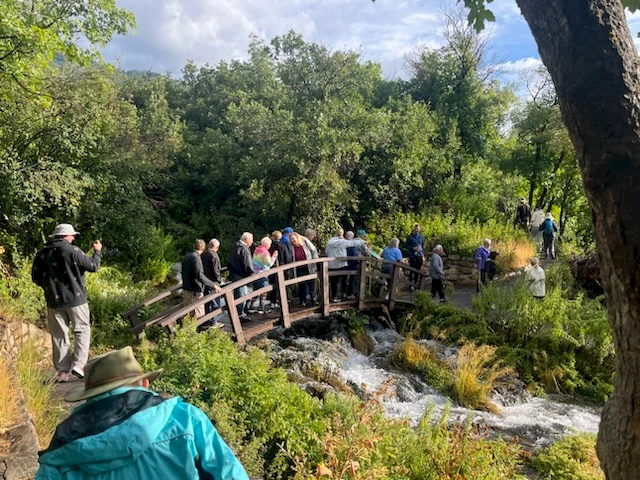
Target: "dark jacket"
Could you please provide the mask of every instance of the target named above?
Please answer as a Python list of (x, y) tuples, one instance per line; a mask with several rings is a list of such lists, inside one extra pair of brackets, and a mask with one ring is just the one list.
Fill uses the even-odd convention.
[(204, 286), (213, 287), (215, 286), (214, 282), (210, 280), (205, 276), (202, 261), (200, 255), (197, 251), (193, 250), (185, 255), (182, 260), (182, 275), (183, 289), (192, 292), (203, 292)]
[(497, 266), (494, 260), (494, 259), (489, 258), (486, 262), (485, 267), (486, 275), (491, 282), (494, 278), (497, 272)]
[(276, 251), (278, 251), (278, 255), (277, 259), (278, 265), (284, 265), (293, 262), (293, 258), (290, 247), (282, 242), (283, 241), (273, 240), (272, 245), (269, 251), (272, 255)]
[(87, 301), (84, 275), (85, 271), (96, 272), (100, 265), (101, 259), (100, 252), (95, 252), (92, 257), (87, 256), (80, 248), (63, 239), (57, 238), (48, 242), (43, 249), (39, 251), (35, 258), (32, 269), (32, 281), (44, 289), (46, 301), (49, 308), (63, 308), (84, 305)]
[[(423, 249), (424, 241), (422, 234), (412, 232), (407, 238), (406, 242), (406, 246), (408, 253), (409, 258), (424, 257), (424, 253)], [(419, 247), (417, 251), (414, 250), (414, 247)]]
[(221, 264), (220, 259), (216, 251), (208, 249), (201, 254), (201, 258), (203, 266), (205, 276), (219, 286), (222, 280), (221, 273)]
[(517, 209), (516, 218), (516, 223), (523, 223), (521, 224), (527, 223), (531, 221), (531, 208), (527, 203), (518, 205)]
[(253, 273), (253, 264), (251, 252), (247, 246), (239, 241), (235, 243), (230, 255), (227, 266), (229, 270), (230, 280), (233, 281), (251, 276)]

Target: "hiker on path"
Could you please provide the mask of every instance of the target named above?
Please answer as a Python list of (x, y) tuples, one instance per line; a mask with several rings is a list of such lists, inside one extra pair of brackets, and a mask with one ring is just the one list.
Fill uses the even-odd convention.
[[(249, 232), (244, 232), (231, 250), (227, 266), (229, 271), (229, 280), (232, 282), (246, 278), (254, 274), (252, 256), (250, 249), (253, 243), (253, 234)], [(248, 285), (244, 285), (233, 290), (234, 298), (239, 298), (249, 294), (249, 289)], [(243, 302), (237, 305), (237, 310), (238, 314), (241, 319), (249, 319), (245, 310), (246, 302)]]
[(486, 268), (486, 264), (490, 254), (491, 248), (491, 240), (486, 237), (483, 241), (483, 245), (479, 247), (475, 254), (474, 259), (476, 260), (477, 268), (479, 272), (479, 277), (477, 280), (477, 291), (480, 292), (482, 286), (487, 283)]
[(531, 222), (532, 213), (531, 208), (524, 197), (520, 199), (520, 202), (517, 208), (515, 220), (514, 225), (522, 229), (526, 232), (529, 232), (529, 226)]
[(444, 284), (445, 280), (444, 267), (442, 256), (445, 253), (442, 245), (436, 245), (432, 253), (430, 264), (430, 276), (432, 281), (431, 290), (432, 297), (435, 301), (436, 293), (439, 295), (439, 299), (441, 303), (446, 302)]
[[(314, 244), (307, 238), (295, 232), (290, 235), (290, 243), (295, 262), (317, 259), (319, 257), (318, 252)], [(298, 292), (301, 306), (305, 307), (313, 301), (313, 290), (314, 280), (298, 283)], [(295, 268), (296, 277), (301, 277), (315, 273), (318, 270), (316, 264), (299, 266)]]
[(528, 285), (529, 290), (535, 298), (542, 299), (546, 296), (546, 275), (544, 269), (539, 264), (539, 259), (535, 257), (531, 259), (531, 268), (526, 272), (525, 279)]
[[(221, 289), (222, 278), (221, 273), (221, 262), (218, 254), (220, 243), (216, 238), (209, 240), (207, 249), (201, 255), (201, 259), (205, 276), (214, 283), (214, 287), (204, 286), (203, 296), (209, 295), (214, 292), (219, 293)], [(205, 314), (209, 313), (220, 307), (220, 297), (205, 304)], [(202, 325), (202, 327), (207, 327), (212, 325), (216, 327), (223, 326), (214, 318)]]
[[(325, 252), (328, 257), (347, 257), (347, 247), (363, 247), (367, 244), (364, 240), (358, 239), (348, 240), (344, 238), (344, 229), (338, 228), (335, 233), (335, 236), (330, 239), (326, 246)], [(347, 275), (338, 275), (330, 277), (330, 285), (331, 295), (334, 303), (339, 301), (338, 291), (339, 284), (343, 298), (347, 296)], [(348, 260), (333, 260), (328, 263), (329, 270), (336, 271), (348, 269)]]
[(559, 228), (551, 213), (547, 211), (544, 221), (539, 228), (543, 235), (543, 252), (547, 260), (548, 258), (556, 259), (555, 248), (555, 241)]
[(245, 470), (203, 411), (177, 397), (165, 399), (149, 389), (149, 384), (162, 373), (162, 369), (144, 373), (130, 346), (92, 358), (86, 365), (85, 383), (72, 389), (65, 395), (65, 400), (71, 402), (86, 400), (84, 404), (76, 407), (68, 418), (59, 424), (48, 448), (39, 454), (40, 465), (35, 480), (78, 480), (90, 478), (95, 480), (120, 479), (184, 479), (249, 480)]
[(491, 251), (485, 265), (486, 274), (487, 282), (488, 283), (492, 282), (497, 272), (497, 268), (496, 259), (499, 253), (495, 251)]
[[(204, 296), (204, 288), (209, 287), (215, 290), (216, 284), (205, 275), (201, 256), (205, 249), (205, 242), (201, 239), (197, 239), (194, 243), (193, 250), (185, 255), (182, 260), (183, 305), (187, 306), (196, 302)], [(200, 305), (194, 309), (193, 313), (197, 318), (202, 317), (205, 313), (205, 305)]]
[[(270, 249), (272, 245), (272, 241), (268, 236), (261, 239), (260, 247), (259, 245), (255, 250), (253, 256), (253, 269), (255, 274), (267, 271), (275, 264), (279, 255), (277, 250), (270, 254)], [(259, 302), (257, 306), (257, 312), (261, 314), (268, 313), (271, 311), (271, 307), (265, 307), (267, 294), (263, 294), (259, 296)], [(269, 284), (269, 277), (264, 277), (255, 281), (253, 287), (255, 291), (266, 286)], [(253, 313), (250, 309), (249, 313)]]
[[(44, 248), (37, 253), (32, 268), (32, 280), (44, 290), (47, 307), (48, 327), (52, 337), (53, 363), (56, 370), (56, 382), (67, 382), (70, 373), (80, 378), (84, 378), (84, 366), (88, 358), (90, 342), (90, 313), (87, 301), (84, 272), (97, 272), (100, 266), (102, 245), (98, 239), (91, 244), (94, 252), (92, 257), (87, 256), (79, 247), (72, 245), (78, 232), (69, 224), (62, 223), (56, 226)], [(69, 325), (73, 330), (74, 338), (73, 359), (70, 348)]]
[[(408, 251), (409, 266), (418, 270), (421, 270), (424, 260), (424, 239), (422, 234), (420, 224), (415, 223), (412, 232), (406, 239), (406, 247)], [(409, 272), (409, 282), (416, 284), (420, 281), (420, 275), (416, 272)], [(415, 286), (411, 284), (411, 289), (415, 289)]]
[[(348, 292), (347, 299), (355, 299), (358, 293), (360, 281), (359, 274), (354, 275), (350, 275), (348, 279), (347, 294)], [(369, 253), (366, 246), (361, 246), (357, 247), (347, 247), (347, 256), (352, 257), (367, 257)], [(367, 233), (363, 230), (357, 230), (356, 234), (348, 231), (345, 237), (348, 241), (355, 238), (366, 241)], [(348, 270), (358, 270), (360, 266), (360, 261), (354, 260), (350, 260), (348, 263)]]
[[(384, 260), (395, 262), (401, 262), (403, 257), (402, 258), (402, 253), (399, 247), (400, 240), (394, 237), (390, 241), (387, 247), (384, 248), (381, 255)], [(382, 263), (382, 271), (387, 274), (391, 274), (393, 270), (393, 265), (388, 263)]]

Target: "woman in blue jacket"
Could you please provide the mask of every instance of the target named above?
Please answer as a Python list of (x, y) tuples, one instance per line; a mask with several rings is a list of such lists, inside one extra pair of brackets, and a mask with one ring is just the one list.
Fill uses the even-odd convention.
[(164, 399), (148, 389), (149, 383), (161, 374), (162, 370), (144, 373), (130, 346), (94, 358), (85, 365), (85, 384), (69, 391), (64, 399), (68, 401), (88, 400), (59, 425), (48, 449), (40, 453), (40, 466), (35, 480), (131, 480), (182, 479), (249, 480), (246, 472), (205, 414), (199, 409), (177, 398)]

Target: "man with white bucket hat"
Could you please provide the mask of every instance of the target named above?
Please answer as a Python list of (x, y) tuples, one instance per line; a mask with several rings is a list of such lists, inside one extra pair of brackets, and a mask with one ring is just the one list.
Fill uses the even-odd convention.
[[(90, 314), (87, 300), (84, 275), (85, 271), (96, 272), (100, 266), (102, 245), (98, 239), (92, 243), (94, 253), (92, 257), (87, 256), (80, 248), (72, 244), (78, 232), (69, 224), (64, 223), (57, 225), (43, 249), (35, 257), (32, 270), (32, 280), (44, 289), (47, 305), (48, 327), (52, 337), (53, 353), (53, 362), (57, 372), (56, 382), (67, 382), (70, 373), (80, 378), (84, 378), (84, 366), (88, 358), (90, 338)], [(74, 333), (73, 359), (70, 347), (69, 328), (70, 324)]]
[(40, 466), (35, 480), (77, 480), (91, 478), (97, 480), (116, 479), (131, 480), (181, 479), (249, 480), (246, 472), (203, 411), (177, 397), (165, 399), (147, 387), (162, 373), (162, 369), (145, 373), (135, 357), (130, 346), (92, 358), (87, 364), (84, 384), (73, 388), (65, 395), (65, 400), (72, 402), (87, 400), (73, 411), (70, 416), (58, 426), (49, 447), (39, 455)]

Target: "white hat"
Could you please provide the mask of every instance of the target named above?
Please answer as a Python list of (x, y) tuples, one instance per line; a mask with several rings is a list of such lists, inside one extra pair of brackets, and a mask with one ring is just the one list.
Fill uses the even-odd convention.
[(545, 219), (553, 219), (552, 214), (549, 212), (548, 211), (545, 215)]
[(56, 225), (53, 233), (48, 237), (50, 238), (63, 237), (71, 235), (79, 235), (79, 232), (75, 231), (75, 230), (71, 224), (64, 223)]

